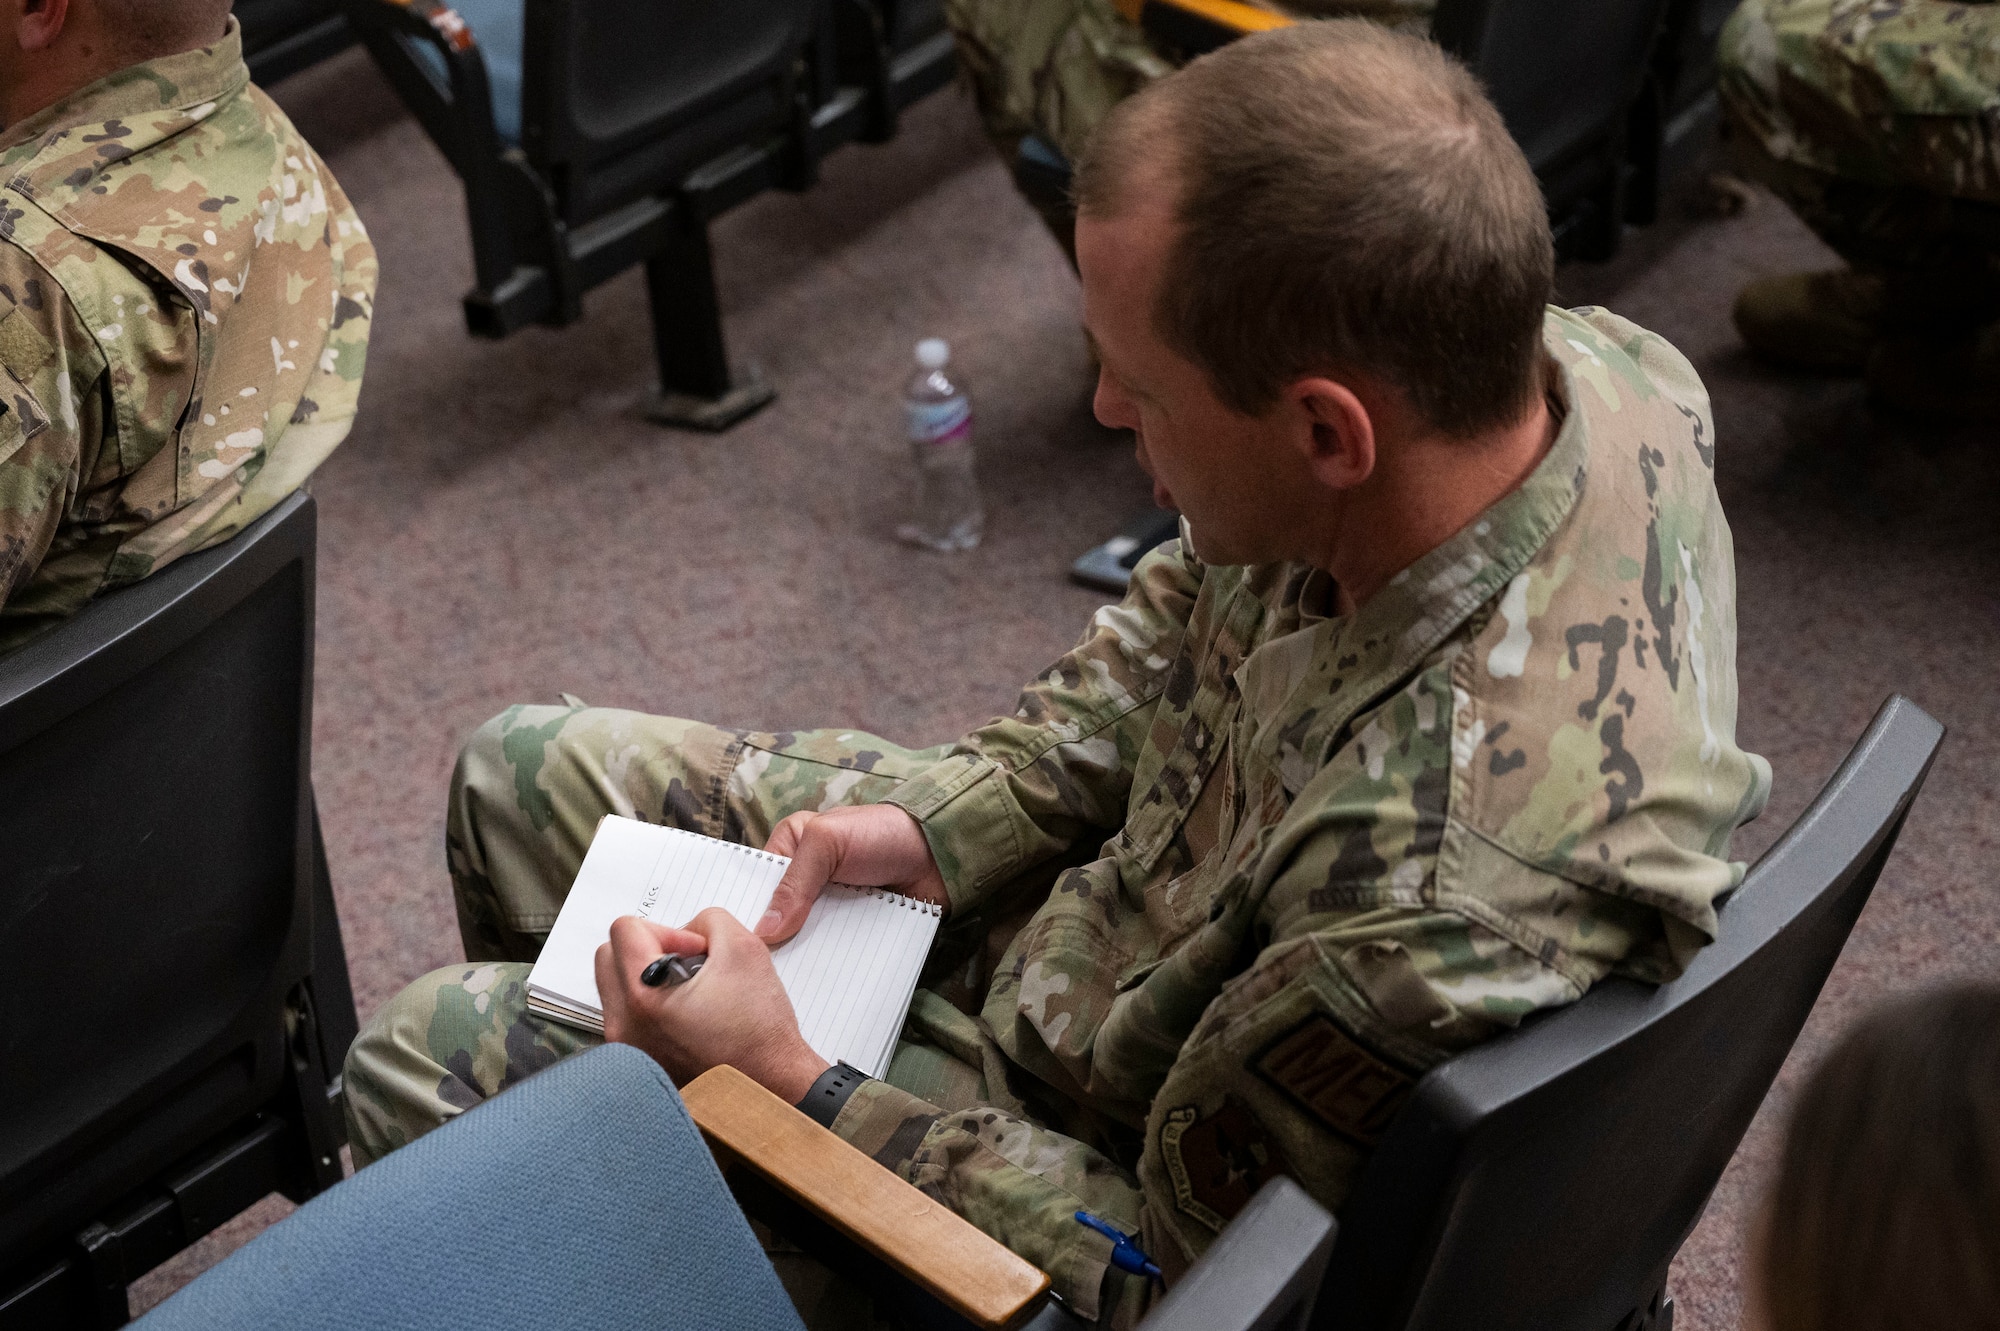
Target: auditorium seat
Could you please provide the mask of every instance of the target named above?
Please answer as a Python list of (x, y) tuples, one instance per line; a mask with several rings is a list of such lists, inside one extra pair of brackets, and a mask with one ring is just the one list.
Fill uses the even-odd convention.
[[(452, 7), (475, 36), (485, 65), (493, 120), (500, 141), (509, 147), (520, 146), (522, 119), (521, 93), (526, 0), (460, 0)], [(426, 44), (411, 48), (440, 83), (448, 85), (450, 77), (446, 62), (436, 49)]]
[(583, 293), (639, 263), (646, 267), (661, 391), (645, 409), (656, 422), (708, 430), (722, 430), (772, 400), (772, 387), (728, 357), (709, 251), (708, 222), (769, 188), (808, 189), (826, 152), (861, 137), (887, 138), (902, 105), (950, 79), (953, 55), (935, 0), (783, 0), (545, 0), (470, 0), (453, 8), (433, 0), (341, 0), (372, 56), (464, 181), (476, 284), (464, 300), (468, 327), (477, 335), (502, 338), (530, 324), (565, 325), (581, 318)]
[(357, 1022), (310, 782), (315, 548), (315, 501), (298, 493), (224, 545), (181, 559), (136, 585), (112, 592), (0, 661), (0, 1105), (0, 1329), (123, 1325), (128, 1283), (275, 1190), (302, 1202), (341, 1179), (340, 1071)]

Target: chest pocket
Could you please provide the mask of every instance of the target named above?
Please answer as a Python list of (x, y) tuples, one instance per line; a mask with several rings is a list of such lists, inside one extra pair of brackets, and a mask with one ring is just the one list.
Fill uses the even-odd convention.
[[(1186, 669), (1190, 678), (1178, 688), (1170, 681), (1154, 723), (1154, 737), (1167, 754), (1152, 776), (1146, 791), (1133, 802), (1123, 833), (1123, 868), (1146, 879), (1202, 798), (1204, 787), (1230, 748), (1229, 737), (1240, 702), (1231, 676), (1264, 618), (1264, 607), (1255, 595), (1239, 589), (1219, 618), (1220, 623), (1200, 645), (1200, 654), (1184, 657), (1175, 670)], [(1160, 731), (1167, 726), (1176, 727), (1171, 744), (1160, 743)], [(1128, 875), (1127, 888), (1140, 887)]]

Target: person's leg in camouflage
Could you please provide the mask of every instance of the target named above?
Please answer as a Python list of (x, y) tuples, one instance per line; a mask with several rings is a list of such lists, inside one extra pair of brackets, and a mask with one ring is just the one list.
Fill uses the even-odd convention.
[(346, 1066), (348, 1121), (357, 1168), (596, 1038), (526, 1013), (525, 975), (552, 925), (601, 816), (617, 814), (761, 846), (777, 821), (794, 811), (876, 801), (943, 751), (904, 749), (859, 731), (741, 732), (633, 712), (568, 706), (512, 708), (480, 728), (462, 752), (450, 794), (446, 845), (469, 963), (434, 972), (412, 984), (375, 1014), (351, 1049)]
[[(1995, 98), (2000, 64), (1983, 52), (2000, 42), (2000, 8), (1990, 16), (1934, 0), (1889, 0), (1883, 5), (1837, 9), (1798, 0), (1745, 0), (1722, 34), (1720, 86), (1740, 167), (1770, 188), (1850, 265), (1830, 272), (1785, 274), (1751, 282), (1739, 296), (1734, 319), (1748, 346), (1768, 360), (1795, 368), (1855, 375), (1910, 341), (1964, 340), (2000, 313), (2000, 227), (2000, 149), (1974, 102)], [(1877, 370), (1869, 371), (1878, 398), (1898, 396)], [(1936, 66), (1959, 71), (1947, 87), (1923, 71)], [(1922, 357), (1933, 370), (1949, 358)]]

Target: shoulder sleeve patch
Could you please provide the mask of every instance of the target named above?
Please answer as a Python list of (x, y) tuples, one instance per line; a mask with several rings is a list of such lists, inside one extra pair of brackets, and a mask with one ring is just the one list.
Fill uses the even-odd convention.
[(1363, 1049), (1327, 1015), (1315, 1012), (1281, 1035), (1254, 1058), (1253, 1069), (1259, 1077), (1285, 1094), (1310, 1116), (1338, 1136), (1364, 1148), (1374, 1147), (1415, 1083), (1411, 1077)]
[(1203, 1118), (1193, 1104), (1174, 1109), (1167, 1114), (1161, 1130), (1162, 1155), (1173, 1184), (1177, 1208), (1217, 1233), (1239, 1213), (1261, 1187), (1275, 1175), (1292, 1173), (1288, 1160), (1251, 1112), (1239, 1101), (1229, 1097), (1218, 1112)]

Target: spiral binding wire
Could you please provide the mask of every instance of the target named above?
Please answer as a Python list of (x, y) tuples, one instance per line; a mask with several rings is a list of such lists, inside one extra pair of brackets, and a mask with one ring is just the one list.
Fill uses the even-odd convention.
[(890, 900), (895, 904), (905, 908), (928, 914), (934, 918), (941, 918), (943, 908), (935, 903), (926, 902), (879, 886), (861, 886), (830, 881), (829, 885), (871, 897)]

